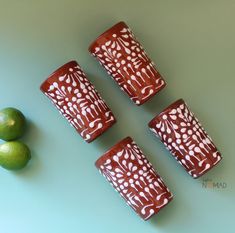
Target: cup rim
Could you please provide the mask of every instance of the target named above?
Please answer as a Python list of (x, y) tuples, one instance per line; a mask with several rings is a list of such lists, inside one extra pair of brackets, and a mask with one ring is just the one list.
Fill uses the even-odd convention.
[(111, 27), (106, 30), (101, 34), (94, 40), (93, 41), (89, 46), (88, 49), (90, 53), (93, 53), (94, 47), (94, 46), (98, 41), (102, 40), (105, 35), (111, 33), (109, 32), (113, 30), (113, 29), (122, 25), (123, 26), (128, 27), (126, 23), (123, 21), (121, 21), (115, 24)]
[(40, 86), (40, 90), (43, 91), (44, 91), (44, 87), (46, 87), (48, 82), (48, 81), (52, 80), (55, 76), (59, 76), (63, 71), (63, 70), (72, 66), (78, 65), (77, 61), (73, 60), (70, 61), (64, 64), (55, 70), (44, 80)]
[(179, 106), (181, 104), (185, 104), (185, 101), (181, 98), (177, 100), (171, 104), (163, 110), (152, 119), (148, 124), (149, 127), (152, 128), (153, 124), (159, 120), (162, 116), (163, 115), (167, 113), (177, 106)]
[(89, 140), (85, 141), (88, 143), (90, 143), (94, 141), (98, 138), (113, 126), (117, 121), (115, 117), (116, 116), (112, 116), (114, 117), (114, 120), (108, 122), (108, 123), (104, 128), (103, 126), (101, 131), (98, 131), (97, 135), (96, 133), (94, 137)]
[(102, 165), (104, 161), (108, 159), (110, 156), (111, 158), (111, 152), (117, 150), (120, 146), (127, 145), (125, 144), (133, 142), (133, 139), (129, 136), (126, 137), (114, 145), (107, 151), (96, 160), (95, 165), (98, 168)]

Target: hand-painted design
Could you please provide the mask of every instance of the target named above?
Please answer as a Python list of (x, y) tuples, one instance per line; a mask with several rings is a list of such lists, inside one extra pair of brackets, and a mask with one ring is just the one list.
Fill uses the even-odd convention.
[(52, 102), (57, 108), (59, 111), (79, 133), (88, 143), (92, 141), (115, 123), (116, 121), (111, 111), (106, 104), (94, 87), (86, 77), (86, 76), (76, 61), (72, 61), (59, 68), (57, 71), (56, 71), (41, 85), (41, 89), (45, 95), (49, 97)]
[(137, 41), (129, 27), (123, 22), (120, 22), (111, 28), (99, 37), (92, 44), (89, 49), (93, 56), (97, 58), (101, 64), (106, 70), (114, 79), (118, 84), (122, 90), (126, 92), (131, 99), (138, 105), (141, 105), (153, 96), (165, 86), (166, 84), (161, 76), (154, 66), (154, 63), (150, 60), (145, 51), (138, 41)]
[(173, 196), (165, 185), (162, 179), (154, 170), (151, 164), (137, 145), (130, 137), (127, 137), (113, 147), (96, 161), (96, 165), (100, 172), (111, 184), (120, 195), (126, 200), (127, 204), (133, 208), (137, 214), (141, 216), (145, 220), (149, 219), (153, 215), (155, 214), (172, 200)]
[(221, 160), (221, 155), (218, 151), (212, 140), (206, 132), (201, 125), (198, 120), (190, 110), (184, 101), (181, 99), (171, 105), (152, 120), (149, 124), (150, 130), (152, 131), (159, 137), (166, 147), (183, 167), (184, 167), (189, 174), (195, 178), (197, 178), (204, 174)]

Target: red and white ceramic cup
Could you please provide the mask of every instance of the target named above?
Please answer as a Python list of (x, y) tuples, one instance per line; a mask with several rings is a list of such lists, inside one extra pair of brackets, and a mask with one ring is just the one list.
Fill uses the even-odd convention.
[(150, 130), (154, 132), (160, 139), (165, 145), (166, 147), (176, 159), (185, 169), (193, 178), (197, 178), (203, 175), (220, 161), (222, 157), (220, 153), (217, 149), (212, 140), (208, 135), (201, 125), (198, 120), (190, 110), (184, 100), (180, 99), (175, 102), (168, 107), (158, 115), (149, 122)]
[(40, 88), (42, 92), (46, 95), (57, 108), (59, 111), (69, 122), (77, 131), (81, 135), (85, 141), (90, 142), (92, 141), (113, 125), (116, 121), (114, 116), (109, 108), (91, 83), (86, 77), (86, 76), (76, 61), (72, 61), (65, 64), (59, 68), (48, 77), (42, 84)]
[(140, 105), (148, 100), (167, 85), (159, 73), (141, 45), (137, 40), (129, 27), (123, 22), (119, 22), (101, 35), (90, 45), (89, 50), (93, 56), (97, 58), (100, 63), (113, 78), (124, 92), (128, 95), (135, 104)]
[(131, 206), (138, 215), (145, 220), (147, 220), (155, 214), (172, 200), (173, 196), (164, 183), (162, 179), (155, 171), (152, 166), (136, 143), (129, 137), (127, 137), (115, 145), (96, 161), (96, 166), (103, 175), (119, 193), (125, 200), (129, 206)]

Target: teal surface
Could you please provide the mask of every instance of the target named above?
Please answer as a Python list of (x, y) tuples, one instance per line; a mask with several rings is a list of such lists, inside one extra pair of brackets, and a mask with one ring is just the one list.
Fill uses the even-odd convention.
[[(234, 141), (235, 119), (235, 26), (235, 1), (225, 0), (188, 1), (184, 0), (173, 1), (165, 0), (133, 1), (121, 0), (117, 1), (103, 0), (98, 1), (52, 0), (31, 1), (27, 0), (0, 0), (0, 108), (12, 106), (22, 110), (28, 119), (28, 128), (23, 140), (32, 148), (32, 160), (26, 169), (16, 172), (10, 172), (0, 168), (0, 232), (5, 233), (73, 233), (77, 232), (92, 233), (157, 233), (173, 232), (188, 233), (231, 233), (235, 231), (234, 211), (235, 207)], [(146, 154), (175, 196), (173, 201), (157, 215), (147, 222), (142, 221), (124, 202), (94, 167), (95, 160), (115, 143), (128, 135), (132, 136)], [(87, 51), (90, 42), (106, 29), (121, 20), (125, 21), (133, 30), (155, 63), (167, 82), (167, 87), (146, 104), (140, 107), (135, 106), (122, 92), (95, 60)], [(59, 114), (49, 101), (39, 90), (39, 86), (44, 79), (59, 66), (72, 59), (77, 60), (118, 118), (118, 123), (93, 143), (87, 145)], [(192, 179), (176, 162), (164, 147), (147, 128), (147, 123), (152, 117), (178, 98), (184, 98), (212, 137), (223, 155), (222, 163), (198, 180)]]

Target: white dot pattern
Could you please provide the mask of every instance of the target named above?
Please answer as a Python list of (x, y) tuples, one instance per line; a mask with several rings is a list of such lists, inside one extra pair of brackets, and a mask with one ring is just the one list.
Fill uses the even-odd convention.
[(86, 76), (78, 64), (74, 61), (66, 64), (55, 72), (42, 84), (41, 89), (45, 95), (49, 97), (52, 102), (57, 108), (59, 111), (79, 133), (88, 143), (93, 140), (108, 128), (116, 121), (113, 114), (99, 94), (94, 87), (86, 77)]
[(150, 129), (159, 137), (166, 147), (183, 167), (184, 167), (189, 174), (195, 178), (201, 176), (215, 165), (222, 159), (221, 155), (214, 144), (209, 136), (203, 128), (196, 117), (194, 115), (183, 100), (179, 100), (174, 103), (162, 113), (153, 119), (149, 124)]
[(119, 143), (115, 145), (115, 149), (110, 149), (107, 153), (97, 160), (96, 165), (99, 170), (104, 176), (126, 201), (128, 205), (132, 207), (135, 211), (138, 214), (145, 220), (149, 219), (154, 214), (155, 214), (169, 202), (173, 197), (169, 190), (164, 183), (161, 177), (156, 173), (151, 164), (137, 145), (131, 138), (126, 138)]
[(110, 35), (105, 34), (102, 38), (101, 42), (96, 41), (94, 46), (90, 50), (93, 55), (97, 58), (100, 63), (106, 70), (114, 79), (118, 84), (123, 91), (130, 97), (135, 104), (140, 105), (142, 104), (159, 91), (165, 86), (165, 82), (159, 73), (154, 66), (153, 62), (150, 60), (145, 51), (138, 41), (137, 41), (129, 27), (124, 23), (120, 23), (110, 29)]

